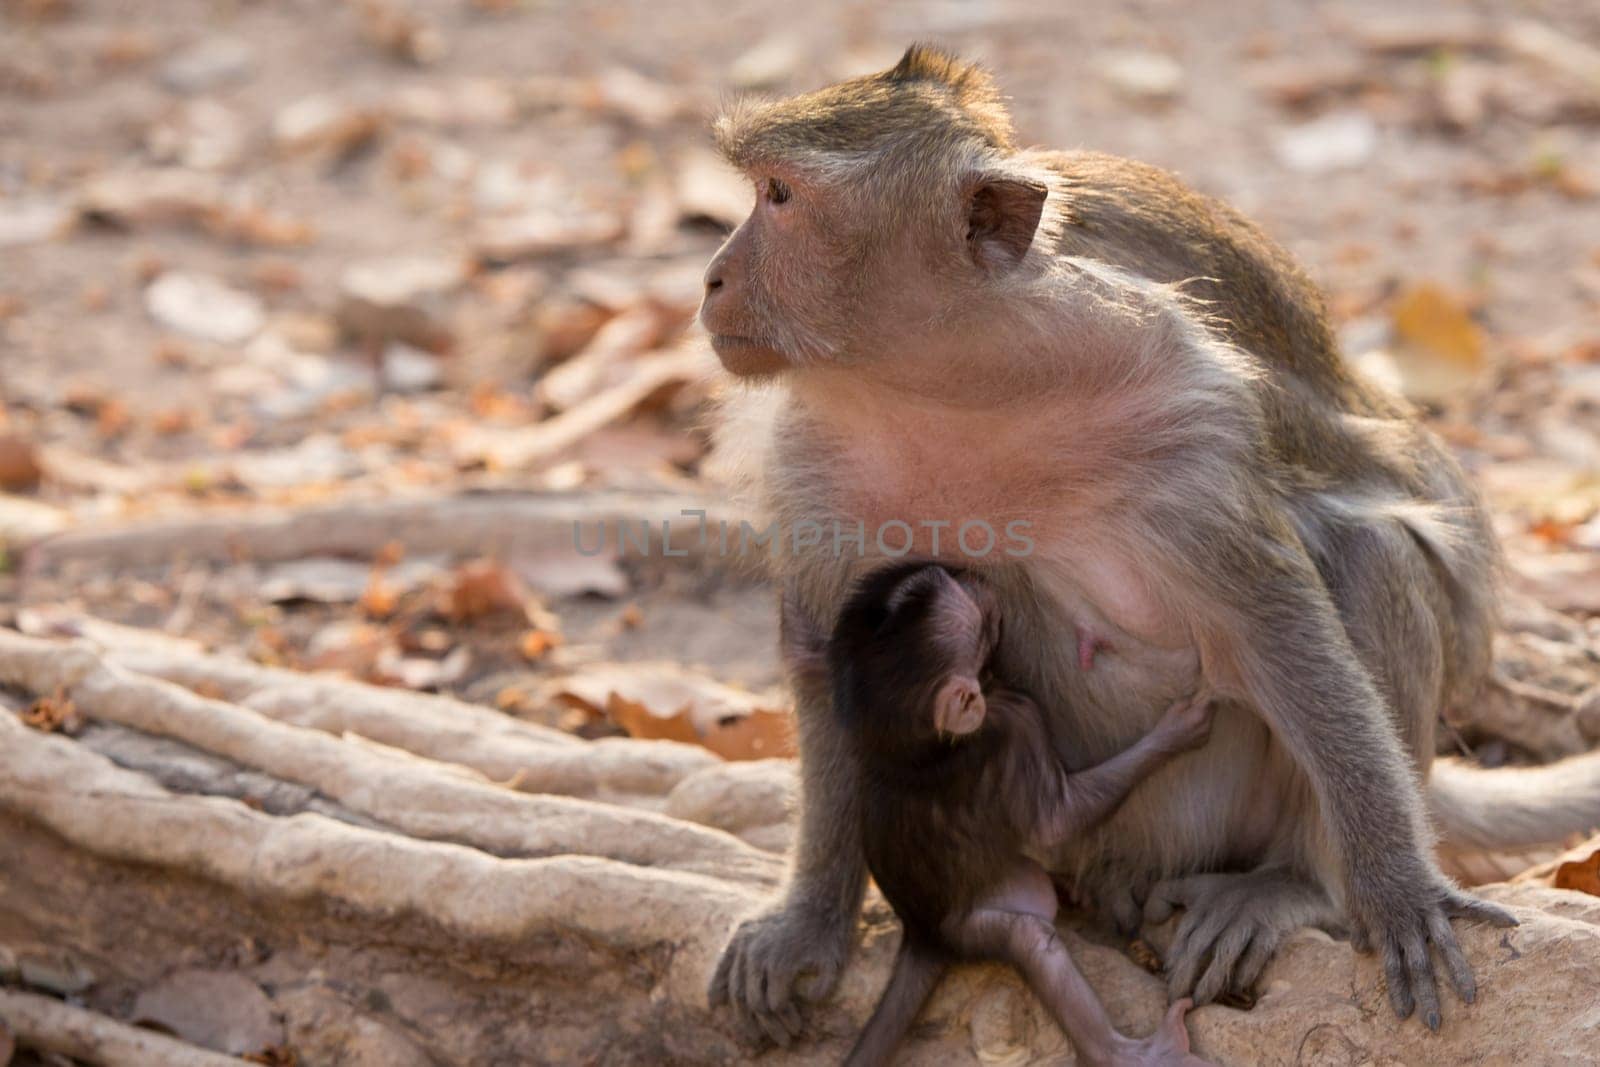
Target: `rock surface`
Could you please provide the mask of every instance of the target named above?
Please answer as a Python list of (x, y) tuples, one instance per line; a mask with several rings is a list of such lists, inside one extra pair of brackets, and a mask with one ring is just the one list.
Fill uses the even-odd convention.
[[(793, 781), (787, 760), (725, 765), (673, 742), (588, 743), (441, 698), (401, 694), (205, 656), (178, 642), (105, 627), (91, 642), (60, 643), (0, 631), (0, 706), (19, 710), (44, 693), (73, 701), (87, 725), (76, 738), (38, 732), (0, 709), (0, 970), (71, 990), (106, 1017), (155, 1019), (190, 1040), (237, 1052), (242, 1043), (282, 1041), (305, 1064), (484, 1062), (744, 1063), (752, 1056), (725, 1014), (708, 1011), (703, 990), (720, 948), (737, 920), (770, 893), (781, 873), (780, 834)], [(1524, 921), (1516, 930), (1463, 929), (1481, 992), (1475, 1006), (1448, 1002), (1442, 1034), (1392, 1018), (1378, 963), (1317, 932), (1301, 932), (1268, 968), (1252, 1011), (1210, 1005), (1190, 1015), (1196, 1050), (1222, 1064), (1582, 1063), (1600, 1037), (1600, 899), (1531, 885), (1488, 889)], [(1071, 1056), (1070, 1046), (1013, 974), (993, 965), (957, 969), (937, 990), (901, 1063), (1022, 1063)], [(797, 1047), (763, 1053), (761, 1063), (836, 1063), (885, 982), (897, 938), (881, 902), (869, 906), (858, 960)], [(1134, 1034), (1152, 1029), (1164, 1008), (1163, 986), (1101, 933), (1073, 921), (1064, 934), (1117, 1024)], [(591, 765), (591, 776), (551, 772), (563, 761)], [(251, 782), (296, 787), (240, 794)]]

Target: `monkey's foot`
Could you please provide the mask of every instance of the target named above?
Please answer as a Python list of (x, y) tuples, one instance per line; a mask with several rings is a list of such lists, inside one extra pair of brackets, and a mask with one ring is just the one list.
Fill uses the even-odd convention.
[(817, 1001), (832, 991), (847, 961), (854, 929), (852, 915), (846, 921), (781, 906), (743, 922), (734, 932), (716, 968), (707, 994), (712, 1008), (725, 1003), (734, 1009), (748, 1038), (758, 1040), (763, 1036), (779, 1046), (787, 1046), (802, 1030), (799, 1000)]
[(1162, 882), (1153, 887), (1145, 905), (1145, 920), (1156, 924), (1165, 921), (1177, 906), (1184, 909), (1166, 959), (1170, 996), (1174, 999), (1192, 995), (1196, 1004), (1206, 1004), (1227, 992), (1248, 994), (1278, 946), (1297, 926), (1312, 925), (1335, 931), (1342, 929), (1342, 917), (1324, 890), (1300, 876), (1280, 868), (1265, 868), (1250, 872), (1191, 875)]

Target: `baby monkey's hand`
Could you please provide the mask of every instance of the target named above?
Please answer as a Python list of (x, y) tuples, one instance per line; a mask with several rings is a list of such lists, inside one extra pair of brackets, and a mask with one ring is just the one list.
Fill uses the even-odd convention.
[(1201, 692), (1174, 702), (1166, 711), (1155, 729), (1160, 734), (1165, 745), (1176, 751), (1185, 751), (1203, 746), (1209, 737), (1213, 713), (1213, 703), (1208, 694)]

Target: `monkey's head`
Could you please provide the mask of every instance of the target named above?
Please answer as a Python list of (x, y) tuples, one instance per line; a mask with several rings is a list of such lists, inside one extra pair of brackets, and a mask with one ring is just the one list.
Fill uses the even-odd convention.
[(936, 324), (981, 302), (998, 278), (1019, 268), (1034, 241), (1049, 190), (1043, 177), (1017, 163), (1010, 119), (991, 76), (982, 69), (925, 46), (912, 46), (894, 68), (781, 101), (735, 103), (716, 120), (715, 135), (722, 153), (754, 182), (758, 197), (750, 216), (724, 243), (706, 271), (701, 318), (726, 369), (741, 377), (763, 377), (799, 367), (856, 362), (893, 344), (906, 351), (933, 339)]
[(913, 563), (886, 568), (866, 577), (842, 609), (827, 651), (835, 688), (835, 708), (868, 751), (889, 758), (913, 758), (932, 745), (972, 736), (983, 726), (987, 711), (983, 681), (1000, 638), (1000, 617), (993, 595), (977, 578), (965, 572), (956, 574), (937, 564)]

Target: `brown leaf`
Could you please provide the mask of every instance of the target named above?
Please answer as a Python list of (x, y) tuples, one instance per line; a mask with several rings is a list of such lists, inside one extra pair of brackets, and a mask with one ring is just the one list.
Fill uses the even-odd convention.
[(367, 586), (359, 598), (358, 605), (362, 612), (369, 618), (377, 620), (387, 619), (393, 615), (397, 609), (399, 596), (397, 591), (385, 578), (382, 567), (374, 567), (369, 577)]
[(518, 647), (521, 654), (531, 661), (538, 661), (564, 641), (560, 634), (542, 630), (528, 630), (519, 641)]
[(43, 477), (43, 471), (38, 458), (37, 450), (33, 444), (18, 434), (0, 434), (0, 491), (13, 492), (32, 491), (38, 487)]
[(555, 696), (568, 705), (604, 714), (634, 738), (674, 740), (699, 744), (728, 759), (753, 759), (793, 754), (789, 714), (775, 703), (668, 662), (594, 665), (563, 680)]
[(1552, 884), (1555, 888), (1575, 890), (1600, 897), (1600, 848), (1598, 848), (1585, 859), (1560, 863), (1554, 874)]
[(527, 594), (524, 585), (513, 570), (496, 561), (479, 560), (463, 564), (454, 572), (447, 613), (452, 620), (459, 623), (500, 615), (526, 617)]
[(1422, 282), (1400, 293), (1391, 307), (1392, 323), (1398, 345), (1391, 355), (1404, 392), (1411, 398), (1424, 401), (1440, 399), (1475, 385), (1488, 367), (1484, 334), (1461, 302), (1435, 283)]
[(792, 717), (784, 712), (757, 709), (748, 715), (725, 720), (707, 732), (702, 741), (704, 746), (727, 760), (739, 760), (794, 756), (796, 752)]
[(697, 744), (701, 739), (691, 720), (690, 706), (686, 705), (676, 712), (664, 715), (655, 713), (645, 705), (614, 692), (608, 695), (605, 710), (607, 716), (634, 738), (670, 740)]

